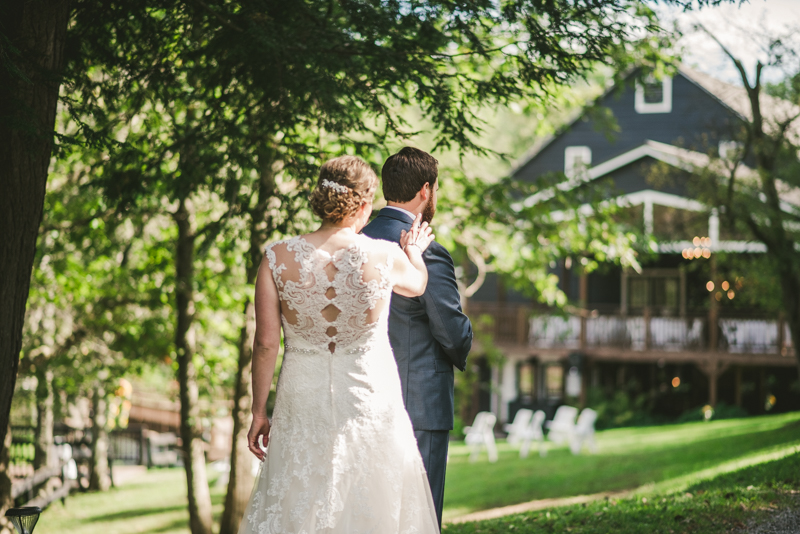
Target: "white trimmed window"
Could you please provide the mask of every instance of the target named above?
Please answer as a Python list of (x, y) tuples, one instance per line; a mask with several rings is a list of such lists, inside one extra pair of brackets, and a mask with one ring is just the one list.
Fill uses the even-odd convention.
[(590, 147), (586, 146), (570, 146), (565, 149), (565, 163), (564, 172), (569, 179), (580, 175), (585, 172), (591, 165), (592, 155)]
[(741, 153), (744, 147), (743, 143), (735, 141), (719, 141), (719, 158), (726, 160), (734, 160), (737, 158), (741, 157)]
[(658, 113), (670, 113), (672, 109), (672, 78), (666, 76), (662, 79), (658, 80), (650, 76), (642, 82), (637, 82), (635, 90), (635, 108), (637, 112), (641, 114)]

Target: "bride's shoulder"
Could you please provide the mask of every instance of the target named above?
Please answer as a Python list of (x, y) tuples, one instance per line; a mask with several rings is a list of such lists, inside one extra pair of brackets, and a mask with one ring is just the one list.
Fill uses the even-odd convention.
[(284, 257), (288, 254), (296, 250), (297, 246), (301, 241), (300, 238), (303, 236), (295, 236), (274, 241), (266, 245), (264, 249), (264, 252), (268, 260), (270, 260), (271, 264), (277, 261), (277, 257), (280, 256)]
[(367, 236), (363, 234), (359, 234), (358, 238), (360, 239), (362, 244), (371, 251), (380, 252), (387, 254), (394, 254), (398, 251), (401, 251), (399, 245), (395, 242), (382, 239), (378, 239)]
[(395, 242), (381, 239), (377, 239), (361, 235), (364, 245), (361, 249), (367, 251), (370, 257), (370, 262), (386, 265), (390, 268), (399, 257), (399, 256), (404, 255), (399, 245)]

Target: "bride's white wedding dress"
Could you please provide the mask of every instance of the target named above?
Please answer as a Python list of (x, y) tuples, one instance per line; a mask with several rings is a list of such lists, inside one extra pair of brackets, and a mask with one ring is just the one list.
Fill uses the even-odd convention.
[(299, 237), (270, 244), (265, 252), (280, 295), (285, 346), (267, 452), (239, 532), (243, 534), (295, 534), (338, 533), (346, 534), (439, 533), (438, 524), (424, 468), (402, 398), (400, 381), (388, 338), (391, 256), (389, 248), (398, 245), (359, 236), (353, 244), (331, 255)]

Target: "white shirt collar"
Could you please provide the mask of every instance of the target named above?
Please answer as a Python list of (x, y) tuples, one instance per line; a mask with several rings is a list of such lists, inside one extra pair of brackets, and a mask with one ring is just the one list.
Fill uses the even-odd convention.
[(409, 216), (412, 220), (412, 221), (416, 219), (416, 217), (414, 214), (407, 210), (396, 206), (391, 206), (387, 205), (384, 209), (388, 208), (389, 209), (393, 209), (405, 214)]

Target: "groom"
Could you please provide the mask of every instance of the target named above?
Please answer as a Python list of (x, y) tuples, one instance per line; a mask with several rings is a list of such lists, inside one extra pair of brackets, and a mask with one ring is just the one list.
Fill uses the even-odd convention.
[[(449, 432), (453, 427), (454, 405), (454, 366), (463, 372), (473, 339), (471, 323), (461, 308), (453, 261), (447, 250), (434, 240), (423, 255), (429, 277), (426, 291), (421, 297), (407, 298), (393, 293), (389, 321), (389, 336), (400, 375), (405, 405), (410, 417), (428, 478), (441, 527)], [(386, 161), (382, 169), (382, 186), (387, 205), (362, 232), (369, 237), (399, 242), (401, 230), (408, 231), (417, 215), (421, 213), (423, 221), (430, 223), (436, 211), (438, 183), (437, 160), (424, 151), (406, 146)]]

